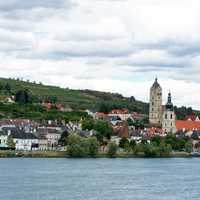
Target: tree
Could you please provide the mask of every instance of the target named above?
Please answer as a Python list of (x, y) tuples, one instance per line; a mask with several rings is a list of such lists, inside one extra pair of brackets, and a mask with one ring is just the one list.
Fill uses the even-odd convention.
[(16, 93), (15, 97), (15, 101), (18, 103), (23, 104), (27, 104), (29, 101), (29, 96), (27, 91), (25, 90), (20, 90)]
[(187, 153), (191, 153), (193, 150), (193, 146), (191, 142), (189, 140), (185, 145), (185, 150)]
[(61, 134), (61, 138), (59, 140), (59, 144), (63, 146), (67, 145), (68, 141), (68, 138), (69, 134), (67, 130), (66, 130)]
[(117, 149), (118, 148), (116, 144), (117, 143), (112, 142), (110, 144), (109, 142), (108, 149), (108, 156), (112, 158), (116, 157)]
[(96, 137), (90, 137), (89, 139), (88, 137), (89, 149), (89, 155), (92, 157), (96, 157), (98, 153), (99, 149), (99, 143)]
[(158, 151), (157, 147), (152, 144), (146, 143), (144, 146), (144, 155), (147, 157), (156, 157), (158, 155)]
[(135, 125), (134, 121), (130, 118), (127, 119), (128, 126), (135, 126)]
[(101, 142), (102, 142), (104, 137), (108, 138), (106, 139), (110, 139), (110, 138), (113, 133), (113, 130), (111, 126), (108, 124), (109, 123), (103, 120), (98, 120), (94, 125), (94, 130), (97, 131), (97, 135), (96, 135), (98, 140)]
[(10, 136), (8, 136), (7, 142), (7, 146), (11, 148), (15, 148), (15, 144), (12, 137)]
[(112, 108), (111, 107), (108, 103), (102, 102), (99, 107), (99, 112), (101, 112), (106, 113), (106, 114), (110, 112)]
[(132, 140), (129, 142), (129, 146), (132, 151), (133, 151), (137, 144), (135, 140)]
[(9, 83), (6, 83), (5, 88), (4, 86), (6, 94), (11, 94), (11, 87)]
[(75, 134), (71, 134), (68, 136), (68, 140), (67, 142), (68, 146), (67, 147), (67, 151), (69, 155), (69, 156), (74, 157), (83, 157), (84, 155), (84, 149), (81, 143), (81, 137)]
[(155, 145), (160, 145), (160, 144), (162, 140), (160, 136), (154, 136), (151, 140), (151, 142), (157, 144)]
[(98, 153), (99, 148), (99, 144), (96, 138), (97, 137), (94, 137), (84, 138), (78, 135), (74, 134), (70, 134), (68, 137), (67, 144), (68, 144), (67, 149), (69, 156), (74, 157), (96, 157)]
[(167, 144), (163, 141), (161, 141), (159, 145), (159, 150), (158, 148), (159, 152), (159, 155), (162, 156), (169, 156), (172, 150), (171, 145)]
[(82, 122), (82, 129), (84, 130), (88, 130), (89, 131), (93, 129), (94, 127), (94, 120), (92, 119), (84, 119)]
[(124, 137), (124, 138), (121, 139), (119, 143), (119, 147), (124, 149), (128, 148), (126, 147), (129, 146), (129, 140), (128, 139)]
[(53, 103), (51, 104), (55, 104), (58, 100), (56, 96), (49, 96), (48, 98), (48, 102)]

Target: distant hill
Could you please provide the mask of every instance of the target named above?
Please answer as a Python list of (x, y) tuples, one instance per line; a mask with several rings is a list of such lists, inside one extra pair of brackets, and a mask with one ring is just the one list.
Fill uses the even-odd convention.
[[(18, 90), (27, 90), (34, 96), (40, 99), (44, 99), (48, 97), (57, 97), (57, 102), (70, 107), (74, 110), (78, 110), (93, 109), (98, 110), (106, 106), (112, 108), (127, 108), (131, 111), (139, 112), (144, 114), (148, 114), (148, 104), (137, 100), (133, 97), (128, 98), (124, 97), (120, 94), (88, 90), (74, 90), (66, 88), (62, 88), (54, 86), (43, 85), (42, 83), (33, 83), (28, 81), (16, 80), (12, 79), (0, 78), (0, 87), (5, 86), (8, 82), (14, 95)], [(1, 96), (5, 96), (4, 92)]]
[[(132, 112), (137, 112), (148, 115), (149, 109), (149, 104), (135, 99), (134, 96), (130, 97), (124, 97), (120, 94), (116, 93), (103, 92), (90, 90), (74, 90), (66, 88), (61, 88), (56, 86), (52, 86), (44, 85), (41, 83), (35, 83), (27, 81), (17, 80), (12, 79), (0, 78), (0, 101), (11, 95), (5, 94), (5, 87), (8, 83), (11, 89), (11, 94), (15, 95), (19, 90), (27, 90), (31, 95), (36, 102), (43, 101), (46, 99), (56, 99), (56, 102), (68, 107), (72, 108), (75, 112), (83, 111), (86, 109), (88, 109), (105, 112), (115, 108), (128, 108)], [(195, 113), (200, 117), (200, 111), (194, 110), (190, 108), (184, 106), (180, 107), (175, 107), (175, 111), (178, 119), (185, 119), (186, 116), (191, 115)], [(22, 105), (17, 107), (18, 111), (16, 112), (11, 111), (15, 108), (1, 105), (0, 109), (0, 115), (3, 108), (6, 112), (1, 113), (5, 116), (9, 114), (11, 117), (16, 116), (18, 117), (17, 113), (22, 112), (21, 116), (26, 118), (27, 110), (26, 112), (27, 107), (22, 108)], [(40, 112), (40, 118), (44, 117), (43, 115), (41, 116), (42, 112)], [(30, 108), (34, 110), (30, 111), (33, 113), (35, 108)], [(9, 113), (6, 111), (10, 109)], [(46, 116), (49, 117), (49, 115)]]

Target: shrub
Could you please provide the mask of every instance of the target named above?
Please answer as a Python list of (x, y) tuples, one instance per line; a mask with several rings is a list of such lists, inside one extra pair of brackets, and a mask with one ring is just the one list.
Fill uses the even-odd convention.
[(112, 142), (110, 144), (109, 142), (108, 149), (108, 156), (112, 158), (116, 157), (117, 150), (118, 146), (117, 147), (116, 143)]
[(84, 138), (80, 136), (75, 134), (70, 134), (72, 135), (69, 135), (67, 140), (68, 144), (67, 150), (69, 155), (69, 156), (74, 157), (93, 157), (97, 156), (99, 147), (99, 144), (96, 138), (97, 137)]

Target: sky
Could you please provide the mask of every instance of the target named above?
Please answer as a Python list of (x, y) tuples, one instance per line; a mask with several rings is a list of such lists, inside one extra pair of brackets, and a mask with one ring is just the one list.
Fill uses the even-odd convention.
[(156, 76), (163, 89), (163, 104), (166, 100), (168, 91), (172, 93), (174, 104), (180, 106), (191, 106), (196, 109), (200, 109), (200, 4), (200, 0), (77, 0), (9, 0), (0, 2), (0, 77), (19, 77), (25, 79), (40, 81), (47, 84), (76, 89), (89, 89), (120, 93), (126, 96), (134, 96), (138, 99), (147, 102), (149, 98), (149, 90)]

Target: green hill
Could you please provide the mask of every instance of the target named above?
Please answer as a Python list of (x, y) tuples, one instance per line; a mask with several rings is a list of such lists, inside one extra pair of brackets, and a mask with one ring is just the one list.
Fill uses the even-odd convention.
[[(112, 108), (127, 108), (131, 111), (136, 111), (144, 114), (148, 114), (148, 104), (137, 100), (133, 97), (128, 98), (123, 96), (119, 94), (115, 94), (106, 92), (102, 92), (89, 90), (76, 90), (66, 89), (58, 87), (28, 82), (26, 81), (16, 80), (10, 79), (0, 78), (0, 88), (4, 87), (8, 82), (10, 86), (12, 94), (16, 94), (17, 91), (22, 90), (28, 90), (32, 96), (37, 98), (41, 100), (47, 99), (49, 97), (56, 97), (57, 102), (70, 107), (74, 110), (78, 110), (93, 109), (99, 110), (102, 105)], [(5, 97), (5, 92), (1, 92), (1, 98)]]
[[(77, 119), (84, 116), (83, 111), (86, 109), (91, 109), (93, 110), (107, 112), (115, 108), (128, 108), (132, 112), (137, 112), (148, 115), (149, 106), (148, 104), (137, 100), (133, 97), (123, 97), (121, 94), (115, 93), (104, 92), (88, 90), (74, 90), (66, 88), (62, 88), (54, 86), (43, 85), (42, 83), (33, 83), (28, 81), (16, 80), (12, 79), (0, 78), (0, 102), (4, 102), (4, 99), (9, 96), (14, 95), (19, 91), (24, 90), (28, 91), (31, 101), (28, 105), (16, 104), (11, 105), (11, 104), (0, 103), (0, 118), (19, 118), (42, 119), (55, 119), (59, 118), (72, 119), (76, 120)], [(49, 99), (61, 104), (66, 108), (70, 108), (74, 111), (70, 113), (64, 113), (53, 110), (49, 111), (45, 110), (39, 103), (45, 101)], [(183, 119), (187, 116), (195, 113), (200, 117), (200, 112), (183, 106), (179, 108), (175, 106), (175, 111), (178, 119)]]

